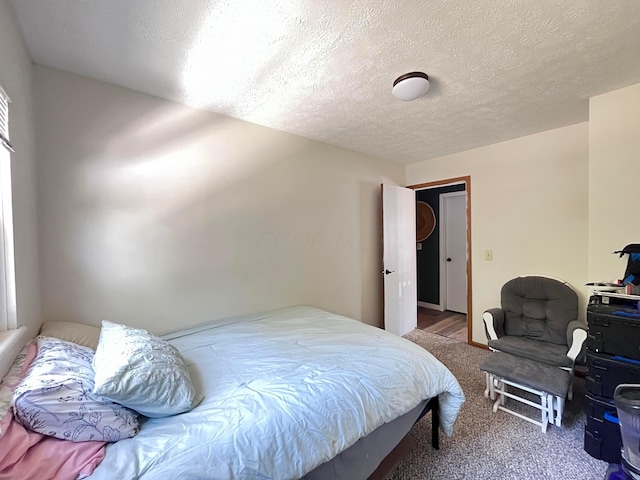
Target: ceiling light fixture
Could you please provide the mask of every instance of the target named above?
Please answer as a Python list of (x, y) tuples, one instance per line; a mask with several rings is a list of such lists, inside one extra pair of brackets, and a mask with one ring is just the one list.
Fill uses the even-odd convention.
[(428, 91), (430, 84), (428, 75), (422, 72), (412, 72), (401, 75), (393, 82), (392, 95), (400, 100), (407, 101), (415, 100), (423, 95)]

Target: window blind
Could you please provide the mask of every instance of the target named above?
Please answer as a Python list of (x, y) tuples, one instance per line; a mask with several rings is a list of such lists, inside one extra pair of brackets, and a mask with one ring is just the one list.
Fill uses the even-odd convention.
[(0, 86), (0, 144), (6, 148), (13, 152), (14, 150), (9, 140), (9, 106), (10, 100), (3, 89)]

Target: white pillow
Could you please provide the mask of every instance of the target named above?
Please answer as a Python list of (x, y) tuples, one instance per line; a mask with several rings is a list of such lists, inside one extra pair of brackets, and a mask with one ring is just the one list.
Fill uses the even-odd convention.
[(13, 393), (12, 402), (15, 418), (26, 427), (41, 434), (75, 442), (88, 441), (99, 441), (112, 442), (135, 435), (138, 430), (137, 414), (129, 409), (93, 394), (92, 395), (94, 373), (91, 364), (94, 354), (91, 348), (49, 337), (37, 337), (38, 353), (21, 382), (16, 387)]
[(183, 359), (177, 349), (159, 337), (150, 334), (146, 331), (103, 320), (98, 344), (93, 362), (95, 374), (95, 385), (92, 393), (103, 396), (128, 407), (148, 417), (162, 417), (182, 413), (193, 408), (202, 399), (197, 394)]

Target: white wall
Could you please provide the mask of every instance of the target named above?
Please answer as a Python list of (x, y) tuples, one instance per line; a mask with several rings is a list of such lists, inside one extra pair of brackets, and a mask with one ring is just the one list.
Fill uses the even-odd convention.
[(12, 184), (17, 308), (18, 325), (27, 327), (30, 336), (35, 336), (40, 325), (40, 299), (39, 290), (35, 171), (36, 167), (35, 132), (32, 97), (32, 63), (11, 9), (5, 0), (0, 0), (0, 82), (11, 99), (9, 124), (11, 141), (16, 151), (12, 156)]
[(621, 279), (624, 274), (628, 256), (620, 257), (610, 254), (630, 243), (640, 243), (640, 224), (638, 211), (640, 184), (640, 84), (632, 86), (590, 98), (589, 148), (589, 277), (593, 280), (612, 280)]
[(303, 303), (313, 305), (381, 326), (380, 231), (380, 183), (404, 184), (404, 166), (376, 160), (347, 150), (185, 106), (49, 68), (35, 66), (38, 139), (38, 172), (43, 320), (69, 320), (98, 324), (103, 318), (161, 331), (225, 316)]
[[(581, 312), (586, 308), (587, 293), (583, 285), (587, 282), (588, 221), (588, 124), (585, 122), (422, 162), (407, 167), (407, 184), (412, 185), (466, 175), (471, 175), (472, 254), (472, 334), (474, 342), (487, 343), (480, 315), (485, 309), (499, 305), (499, 289), (508, 280), (520, 274), (544, 274), (563, 278), (575, 287), (581, 298)], [(493, 250), (493, 261), (483, 261), (483, 250)]]

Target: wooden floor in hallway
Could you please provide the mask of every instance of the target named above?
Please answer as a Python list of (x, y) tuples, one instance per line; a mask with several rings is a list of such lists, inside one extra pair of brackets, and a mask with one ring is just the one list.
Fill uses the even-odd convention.
[(467, 315), (450, 311), (440, 311), (422, 307), (418, 307), (418, 315), (417, 328), (426, 331), (467, 343)]

